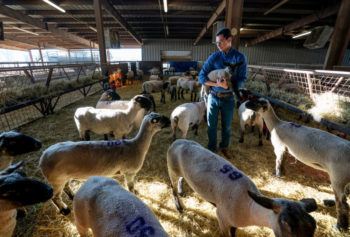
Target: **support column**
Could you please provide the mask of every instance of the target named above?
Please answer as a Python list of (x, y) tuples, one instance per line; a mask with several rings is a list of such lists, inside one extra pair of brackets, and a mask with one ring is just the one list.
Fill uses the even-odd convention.
[(40, 59), (42, 63), (42, 66), (44, 66), (43, 55), (42, 54), (41, 45), (39, 41), (38, 43), (39, 51)]
[(95, 13), (95, 18), (97, 31), (97, 35), (99, 47), (100, 59), (101, 69), (103, 84), (103, 89), (106, 90), (109, 88), (108, 77), (107, 63), (106, 52), (105, 40), (104, 33), (103, 22), (102, 15), (101, 0), (95, 0), (93, 1)]
[(334, 31), (327, 53), (324, 65), (324, 69), (332, 70), (334, 65), (341, 65), (350, 39), (350, 0), (342, 0), (342, 2), (338, 12), (337, 18)]
[(68, 56), (69, 64), (72, 63), (71, 58), (71, 52), (69, 48), (68, 51)]
[(90, 50), (91, 62), (94, 63), (94, 61), (92, 49), (93, 45), (92, 41), (90, 41)]
[(232, 43), (232, 47), (236, 49), (240, 48), (239, 47), (240, 41), (240, 30), (242, 22), (243, 8), (243, 4), (244, 0), (226, 0), (226, 8), (225, 25), (226, 27), (230, 28), (232, 33), (237, 32), (236, 35), (234, 35)]

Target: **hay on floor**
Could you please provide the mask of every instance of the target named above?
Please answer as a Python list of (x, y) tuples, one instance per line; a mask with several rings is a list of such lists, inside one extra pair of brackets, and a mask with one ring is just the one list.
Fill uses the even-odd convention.
[[(334, 197), (327, 174), (309, 168), (289, 157), (286, 162), (286, 176), (280, 179), (273, 176), (275, 158), (270, 141), (264, 141), (263, 147), (258, 146), (258, 133), (247, 133), (243, 144), (238, 144), (238, 117), (235, 113), (232, 133), (233, 133), (230, 149), (235, 158), (230, 160), (234, 165), (246, 173), (267, 196), (274, 197), (282, 197), (296, 200), (309, 197), (315, 198), (320, 208), (311, 215), (317, 220), (317, 228), (316, 237), (333, 236), (349, 236), (334, 229), (336, 218), (335, 207), (327, 208), (322, 203), (322, 199)], [(183, 199), (186, 209), (181, 216), (176, 210), (172, 198), (166, 164), (166, 152), (171, 142), (171, 133), (170, 128), (162, 131), (154, 136), (151, 146), (142, 169), (136, 177), (136, 188), (140, 194), (140, 198), (151, 207), (170, 236), (179, 237), (206, 237), (219, 236), (219, 229), (215, 214), (215, 208), (185, 186), (186, 195)], [(28, 175), (35, 176), (42, 179), (40, 171), (37, 167), (38, 161), (42, 151), (54, 143), (70, 140), (78, 140), (78, 134), (73, 121), (73, 113), (77, 107), (95, 105), (100, 95), (96, 94), (63, 109), (55, 114), (29, 124), (20, 129), (24, 133), (34, 136), (43, 142), (43, 147), (40, 151), (24, 155), (18, 158), (28, 161), (25, 170)], [(58, 237), (79, 236), (74, 225), (72, 216), (65, 217), (59, 214), (51, 202), (28, 208), (29, 212), (25, 218), (18, 221), (15, 233), (17, 237)], [(238, 228), (237, 237), (254, 236), (273, 236), (272, 231), (266, 228), (254, 227)], [(158, 112), (170, 116), (172, 110), (178, 105), (189, 101), (189, 94), (186, 94), (187, 101), (170, 102), (168, 94), (166, 104), (159, 104), (159, 95), (155, 96)], [(134, 85), (117, 90), (123, 98), (128, 99), (141, 91), (141, 84)], [(207, 142), (206, 126), (202, 125), (199, 130), (199, 136), (194, 136), (193, 132), (189, 132), (188, 139), (193, 139), (205, 146)], [(287, 120), (297, 120), (297, 117), (285, 111), (277, 110), (277, 114)], [(72, 184), (73, 189), (77, 190), (81, 184), (75, 180)], [(102, 139), (102, 137), (94, 135), (91, 139)], [(117, 177), (118, 181), (123, 183), (123, 177)], [(67, 203), (71, 206), (71, 202), (64, 196)]]

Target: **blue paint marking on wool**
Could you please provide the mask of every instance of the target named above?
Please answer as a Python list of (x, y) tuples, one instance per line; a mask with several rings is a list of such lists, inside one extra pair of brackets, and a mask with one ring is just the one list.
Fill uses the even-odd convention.
[(298, 128), (302, 126), (302, 125), (291, 122), (290, 121), (290, 125)]
[(118, 146), (122, 144), (122, 140), (115, 140), (111, 141), (107, 141), (107, 146), (113, 147), (114, 146)]
[(132, 221), (126, 225), (126, 229), (129, 234), (130, 234), (134, 237), (144, 237), (155, 236), (155, 231), (153, 227), (151, 226), (146, 225), (146, 222), (144, 218), (140, 216), (138, 216)]
[(233, 179), (233, 181), (238, 179), (244, 176), (243, 175), (243, 174), (235, 170), (229, 165), (225, 164), (220, 170), (220, 172), (224, 174), (228, 174), (228, 176), (232, 181)]

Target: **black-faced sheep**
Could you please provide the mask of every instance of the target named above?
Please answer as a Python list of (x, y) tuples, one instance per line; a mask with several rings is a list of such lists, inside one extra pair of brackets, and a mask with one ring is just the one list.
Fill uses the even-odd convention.
[(167, 160), (168, 170), (176, 206), (180, 212), (183, 208), (178, 195), (182, 193), (182, 183), (184, 179), (192, 189), (207, 201), (213, 204), (217, 208), (216, 212), (221, 232), (224, 237), (235, 237), (236, 228), (254, 225), (259, 226), (263, 226), (271, 228), (277, 237), (312, 237), (316, 228), (316, 223), (312, 216), (307, 213), (316, 209), (317, 205), (314, 199), (304, 199), (299, 202), (280, 198), (271, 199), (262, 195), (254, 184), (251, 179), (225, 159), (206, 149), (196, 142), (182, 139), (174, 141), (168, 150), (167, 155)]
[[(137, 135), (131, 139), (127, 139), (111, 141), (88, 141), (72, 142), (70, 141), (58, 143), (51, 146), (44, 151), (40, 159), (39, 166), (43, 174), (49, 183), (53, 186), (54, 192), (53, 201), (62, 214), (68, 214), (70, 211), (66, 204), (62, 201), (61, 194), (66, 183), (73, 179), (84, 180), (93, 175), (112, 176), (119, 172), (124, 175), (127, 186), (130, 191), (134, 191), (134, 178), (141, 168), (151, 143), (153, 136), (162, 129), (170, 126), (170, 120), (166, 117), (153, 112), (144, 117), (142, 124)], [(73, 193), (67, 185), (67, 191), (70, 197), (73, 197)]]
[(18, 208), (38, 203), (47, 201), (52, 197), (53, 191), (51, 187), (37, 180), (30, 178), (26, 177), (24, 173), (16, 170), (23, 164), (21, 163), (17, 163), (0, 172), (0, 237), (11, 237), (15, 228), (16, 224), (16, 218), (17, 212), (16, 208)]
[(330, 177), (332, 187), (335, 193), (337, 212), (337, 228), (348, 230), (349, 221), (349, 207), (346, 201), (345, 187), (350, 183), (350, 142), (346, 140), (329, 133), (322, 130), (284, 121), (278, 118), (268, 100), (262, 98), (250, 101), (245, 106), (259, 113), (263, 118), (271, 134), (271, 140), (276, 157), (276, 175), (281, 177), (283, 169), (283, 155), (286, 150), (297, 159), (307, 165), (317, 169), (322, 170), (328, 173)]
[(90, 178), (78, 191), (74, 198), (73, 205), (75, 219), (78, 232), (82, 236), (87, 236), (89, 228), (93, 231), (93, 236), (98, 237), (106, 236), (121, 237), (139, 236), (148, 237), (166, 237), (168, 236), (150, 208), (134, 195), (123, 188), (114, 180), (110, 178), (100, 177), (95, 176)]

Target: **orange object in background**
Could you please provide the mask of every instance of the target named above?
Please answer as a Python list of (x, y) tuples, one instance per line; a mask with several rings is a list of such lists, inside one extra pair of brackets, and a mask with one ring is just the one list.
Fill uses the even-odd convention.
[(109, 82), (110, 84), (114, 84), (116, 88), (117, 87), (121, 87), (123, 85), (122, 82), (123, 74), (119, 68), (117, 71), (110, 74), (109, 77)]

